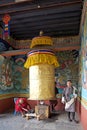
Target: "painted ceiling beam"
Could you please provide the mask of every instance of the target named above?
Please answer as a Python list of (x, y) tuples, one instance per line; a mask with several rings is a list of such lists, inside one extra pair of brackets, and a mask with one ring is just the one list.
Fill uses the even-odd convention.
[[(23, 55), (27, 54), (30, 50), (31, 49), (22, 49), (18, 50), (6, 51), (0, 52), (0, 55), (8, 57), (11, 56), (19, 55)], [(73, 50), (79, 50), (80, 48), (80, 46), (73, 46), (71, 47), (67, 46), (69, 47), (66, 47), (62, 48), (64, 47), (60, 48), (54, 48), (54, 51), (57, 51), (55, 52), (60, 51)]]

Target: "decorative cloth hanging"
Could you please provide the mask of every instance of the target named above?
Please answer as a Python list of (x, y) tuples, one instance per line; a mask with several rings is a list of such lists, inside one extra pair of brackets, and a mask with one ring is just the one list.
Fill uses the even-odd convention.
[(30, 48), (33, 48), (38, 45), (45, 45), (46, 46), (47, 45), (52, 46), (53, 45), (53, 41), (51, 37), (45, 36), (40, 36), (36, 37), (32, 39), (32, 44), (31, 42)]
[(10, 33), (10, 29), (9, 24), (11, 18), (9, 14), (5, 14), (2, 19), (4, 23), (4, 36), (5, 38), (9, 38)]
[(33, 65), (44, 64), (54, 65), (56, 68), (57, 66), (58, 68), (59, 64), (56, 57), (53, 52), (52, 50), (44, 49), (39, 49), (37, 50), (33, 50), (28, 53), (28, 57), (25, 63), (24, 67), (27, 68), (28, 68)]

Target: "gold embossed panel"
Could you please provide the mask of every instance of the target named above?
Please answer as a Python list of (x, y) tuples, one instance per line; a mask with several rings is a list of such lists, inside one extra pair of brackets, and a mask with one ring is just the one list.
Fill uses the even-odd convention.
[(30, 99), (35, 100), (41, 100), (54, 99), (55, 95), (54, 79), (54, 67), (53, 65), (43, 64), (38, 64), (40, 65), (35, 65), (30, 67), (29, 69), (30, 77), (29, 75), (30, 80), (29, 78), (30, 84)]

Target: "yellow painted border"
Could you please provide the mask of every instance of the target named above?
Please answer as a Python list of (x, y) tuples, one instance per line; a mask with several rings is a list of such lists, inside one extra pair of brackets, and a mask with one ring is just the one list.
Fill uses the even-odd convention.
[(8, 98), (17, 97), (27, 97), (28, 99), (29, 95), (30, 94), (21, 93), (23, 94), (17, 93), (13, 93), (11, 94), (1, 94), (0, 96), (0, 100)]

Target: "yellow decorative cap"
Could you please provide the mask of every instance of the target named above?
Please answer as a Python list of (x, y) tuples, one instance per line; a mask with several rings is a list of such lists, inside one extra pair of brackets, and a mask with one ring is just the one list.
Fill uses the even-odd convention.
[(45, 36), (41, 36), (43, 35), (43, 31), (40, 31), (40, 36), (33, 38), (31, 43), (30, 48), (32, 48), (39, 45), (48, 45), (52, 46), (53, 45), (53, 41), (52, 41), (51, 37)]

